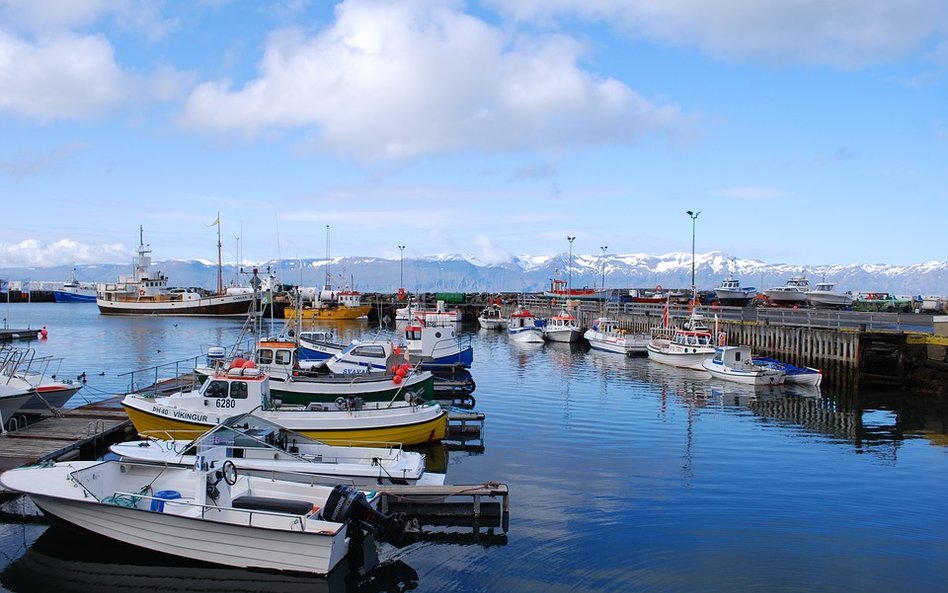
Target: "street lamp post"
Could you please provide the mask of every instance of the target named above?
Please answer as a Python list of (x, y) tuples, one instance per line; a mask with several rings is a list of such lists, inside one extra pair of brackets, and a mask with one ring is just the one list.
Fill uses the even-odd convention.
[(569, 261), (568, 280), (567, 297), (571, 296), (571, 284), (572, 262), (572, 246), (575, 236), (568, 236), (567, 239), (569, 243)]
[(602, 251), (601, 269), (602, 281), (602, 288), (603, 294), (605, 289), (604, 284), (605, 284), (604, 267), (606, 254), (607, 246), (599, 246)]
[(403, 295), (404, 294), (403, 289), (404, 289), (403, 276), (403, 255), (405, 247), (404, 245), (398, 245), (400, 252), (400, 281), (399, 288)]
[(701, 211), (693, 212), (689, 210), (685, 212), (692, 218), (692, 260), (691, 283), (693, 298), (696, 294), (695, 273), (695, 222)]

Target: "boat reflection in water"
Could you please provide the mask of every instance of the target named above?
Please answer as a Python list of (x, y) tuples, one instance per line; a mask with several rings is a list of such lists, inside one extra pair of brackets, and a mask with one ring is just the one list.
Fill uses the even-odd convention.
[(30, 593), (38, 591), (55, 591), (59, 593), (112, 593), (116, 591), (149, 591), (203, 593), (275, 592), (340, 593), (400, 592), (416, 588), (418, 577), (416, 571), (400, 560), (379, 562), (376, 546), (370, 535), (364, 542), (361, 567), (352, 566), (353, 562), (343, 562), (325, 577), (299, 574), (229, 568), (148, 552), (87, 533), (54, 525), (46, 530), (21, 557), (7, 566), (0, 575), (0, 582), (6, 590), (16, 593)]

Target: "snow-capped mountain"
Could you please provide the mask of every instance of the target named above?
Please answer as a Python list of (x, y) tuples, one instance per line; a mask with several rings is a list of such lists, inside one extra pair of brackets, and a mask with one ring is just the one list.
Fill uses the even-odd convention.
[[(599, 287), (603, 282), (610, 288), (654, 287), (689, 289), (691, 285), (692, 262), (691, 253), (675, 252), (661, 255), (637, 254), (573, 254), (571, 263), (567, 253), (544, 256), (521, 255), (501, 264), (486, 264), (473, 257), (461, 255), (438, 255), (404, 260), (367, 257), (334, 257), (329, 263), (331, 282), (334, 287), (352, 286), (361, 291), (395, 292), (402, 282), (407, 290), (417, 292), (536, 292), (548, 287), (552, 278), (569, 279), (574, 287)], [(760, 290), (783, 284), (792, 275), (805, 273), (812, 283), (824, 279), (836, 283), (839, 290), (882, 291), (899, 294), (948, 294), (948, 261), (931, 261), (904, 266), (884, 264), (833, 264), (805, 266), (738, 258), (718, 251), (696, 255), (694, 265), (697, 289), (712, 289), (731, 273), (746, 286), (755, 286)], [(326, 281), (326, 258), (261, 262), (255, 264), (263, 275), (270, 268), (282, 283), (321, 287)], [(168, 260), (153, 264), (168, 276), (172, 285), (214, 287), (218, 281), (215, 263), (199, 260)], [(33, 288), (51, 288), (69, 276), (72, 267), (49, 268), (9, 268), (0, 270), (0, 277), (14, 284), (31, 279)], [(76, 277), (82, 282), (112, 282), (121, 274), (130, 274), (129, 265), (104, 264), (76, 266)], [(246, 283), (252, 265), (245, 265), (242, 272), (232, 264), (224, 268), (225, 283)]]

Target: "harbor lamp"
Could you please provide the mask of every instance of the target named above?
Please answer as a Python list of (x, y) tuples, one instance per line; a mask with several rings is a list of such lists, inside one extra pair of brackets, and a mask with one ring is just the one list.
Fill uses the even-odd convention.
[(568, 283), (567, 296), (571, 296), (571, 284), (572, 262), (572, 246), (575, 236), (568, 236), (567, 239), (569, 243), (569, 258)]
[(604, 293), (605, 287), (605, 283), (604, 268), (607, 246), (600, 246), (602, 253), (601, 267), (602, 285), (603, 294)]
[(691, 283), (693, 299), (696, 293), (695, 274), (695, 222), (701, 211), (693, 212), (689, 210), (685, 213), (690, 216), (692, 220), (692, 260)]
[(400, 282), (399, 287), (402, 288), (404, 287), (403, 278), (403, 255), (405, 247), (404, 245), (398, 245), (400, 252)]

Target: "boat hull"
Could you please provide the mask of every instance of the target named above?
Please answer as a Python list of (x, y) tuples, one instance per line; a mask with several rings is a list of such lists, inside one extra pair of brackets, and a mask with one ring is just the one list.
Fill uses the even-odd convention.
[(508, 328), (507, 332), (510, 339), (517, 342), (524, 343), (543, 343), (543, 335), (542, 330), (538, 327), (526, 327), (522, 328), (512, 329)]
[(21, 409), (26, 410), (47, 410), (51, 408), (62, 408), (81, 388), (80, 384), (75, 386), (62, 388), (50, 389), (39, 388), (36, 395), (31, 398), (23, 405)]
[(818, 308), (845, 308), (852, 306), (852, 298), (848, 295), (843, 294), (825, 293), (819, 294), (812, 291), (807, 296), (807, 300), (811, 306)]
[(581, 336), (581, 331), (577, 328), (556, 328), (552, 329), (548, 328), (543, 331), (543, 339), (553, 342), (567, 343), (576, 342)]
[[(442, 440), (446, 436), (447, 424), (447, 412), (438, 406), (416, 406), (411, 411), (371, 417), (359, 416), (359, 412), (349, 412), (342, 410), (320, 411), (255, 411), (254, 415), (327, 444), (343, 445), (355, 442), (366, 443), (400, 443), (404, 445), (413, 445)], [(153, 434), (160, 432), (197, 436), (225, 420), (228, 416), (210, 411), (192, 411), (148, 402), (145, 398), (130, 401), (128, 396), (122, 403), (137, 432)]]
[(647, 347), (647, 351), (648, 357), (656, 362), (667, 365), (682, 368), (697, 370), (704, 370), (702, 364), (704, 360), (714, 355), (714, 349), (702, 349), (698, 348), (691, 352), (672, 350), (660, 347), (650, 343)]
[(94, 291), (90, 294), (82, 294), (58, 290), (53, 291), (53, 295), (55, 302), (60, 303), (94, 302), (96, 302), (96, 296)]
[(732, 369), (708, 359), (703, 362), (703, 368), (715, 378), (736, 383), (761, 386), (770, 385), (778, 385), (784, 383), (784, 375), (782, 372), (766, 369), (746, 371)]
[(283, 315), (285, 319), (300, 318), (304, 320), (354, 320), (367, 317), (371, 310), (371, 306), (367, 305), (362, 305), (358, 306), (322, 307), (297, 309), (290, 306), (285, 307)]
[(434, 396), (434, 377), (429, 373), (405, 376), (403, 381), (397, 384), (393, 380), (393, 376), (378, 378), (366, 373), (334, 374), (331, 379), (324, 377), (318, 377), (310, 381), (305, 378), (297, 378), (293, 380), (284, 379), (275, 374), (270, 376), (270, 389), (273, 396), (281, 399), (284, 405), (307, 405), (313, 402), (324, 403), (335, 402), (339, 397), (348, 398), (358, 397), (367, 402), (389, 402), (403, 399), (406, 393), (410, 392), (424, 400), (431, 400)]
[(501, 330), (506, 327), (508, 322), (506, 318), (478, 318), (478, 323), (482, 329), (491, 330)]
[[(8, 472), (3, 479), (3, 486), (27, 494), (43, 513), (59, 521), (125, 544), (148, 550), (225, 566), (299, 572), (325, 575), (346, 556), (348, 545), (346, 530), (342, 525), (323, 522), (302, 530), (264, 528), (229, 522), (223, 516), (233, 511), (208, 507), (204, 517), (177, 515), (173, 513), (101, 502), (69, 481), (70, 463), (64, 467), (33, 468)], [(62, 479), (62, 483), (29, 482), (30, 473)], [(81, 469), (97, 462), (80, 462), (75, 465)]]
[(100, 298), (96, 300), (100, 313), (104, 315), (144, 315), (246, 317), (252, 305), (253, 299), (253, 294), (241, 294), (237, 295), (228, 295), (178, 301), (174, 300), (154, 299), (145, 298), (125, 301)]

